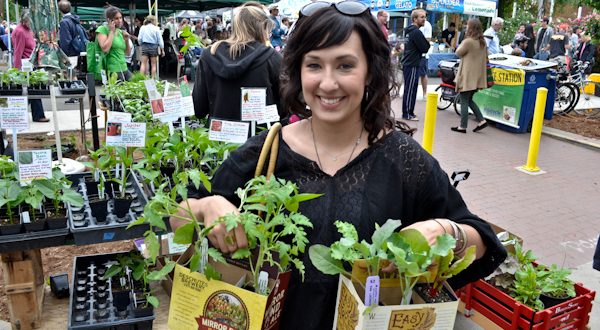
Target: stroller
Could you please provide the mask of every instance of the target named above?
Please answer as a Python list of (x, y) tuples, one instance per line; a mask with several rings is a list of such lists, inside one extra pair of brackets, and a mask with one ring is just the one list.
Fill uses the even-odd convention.
[(444, 110), (454, 103), (458, 95), (455, 89), (456, 87), (454, 81), (459, 64), (459, 60), (443, 60), (438, 63), (439, 71), (439, 76), (441, 76), (442, 82), (435, 90), (436, 92), (441, 89), (441, 93), (439, 93), (439, 97), (437, 106), (438, 110)]

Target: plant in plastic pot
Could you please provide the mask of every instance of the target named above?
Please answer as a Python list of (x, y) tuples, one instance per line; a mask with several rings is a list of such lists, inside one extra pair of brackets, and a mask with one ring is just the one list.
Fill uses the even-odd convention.
[(248, 181), (244, 188), (239, 188), (236, 192), (241, 201), (238, 214), (228, 214), (221, 219), (229, 232), (241, 224), (244, 228), (248, 239), (248, 247), (239, 249), (230, 256), (234, 259), (245, 259), (250, 263), (253, 283), (249, 283), (256, 293), (266, 295), (270, 294), (261, 288), (259, 278), (262, 267), (266, 264), (277, 267), (280, 272), (287, 270), (290, 265), (294, 266), (304, 278), (304, 266), (300, 257), (308, 243), (305, 228), (313, 228), (312, 224), (307, 217), (298, 212), (299, 203), (322, 196), (318, 194), (299, 193), (297, 185), (292, 182), (272, 177), (268, 179), (264, 176), (259, 176)]
[(31, 183), (35, 184), (45, 197), (51, 201), (51, 206), (46, 206), (46, 215), (49, 229), (57, 229), (66, 227), (66, 210), (64, 206), (67, 202), (73, 207), (78, 208), (82, 207), (84, 203), (83, 197), (78, 193), (71, 189), (71, 183), (64, 175), (59, 168), (54, 168), (52, 172), (52, 179), (46, 179), (36, 180)]
[(101, 279), (106, 280), (110, 279), (111, 283), (111, 288), (113, 299), (113, 304), (118, 311), (122, 311), (126, 310), (130, 303), (130, 294), (132, 290), (129, 274), (133, 269), (135, 254), (140, 255), (136, 252), (131, 253), (118, 254), (116, 263), (112, 263)]
[(127, 193), (127, 181), (133, 161), (133, 154), (134, 148), (116, 147), (115, 152), (111, 152), (110, 155), (116, 157), (112, 162), (120, 165), (120, 172), (118, 176), (110, 179), (118, 184), (118, 194), (113, 185), (114, 211), (115, 215), (119, 218), (124, 218), (128, 212), (133, 199), (130, 194)]
[(22, 192), (24, 198), (23, 200), (25, 205), (21, 204), (20, 207), (20, 212), (23, 218), (24, 212), (28, 212), (29, 218), (29, 223), (24, 222), (23, 224), (27, 232), (39, 231), (44, 230), (46, 225), (45, 214), (42, 210), (42, 203), (45, 197), (40, 188), (38, 182), (47, 179), (34, 179), (29, 184), (24, 186)]
[(3, 235), (17, 234), (21, 232), (21, 225), (19, 221), (18, 205), (21, 204), (25, 197), (22, 193), (22, 188), (17, 181), (6, 176), (0, 179), (0, 233)]
[(535, 310), (544, 310), (544, 304), (539, 298), (542, 291), (538, 284), (538, 273), (534, 266), (530, 263), (521, 266), (520, 269), (515, 272), (515, 278), (513, 285), (510, 289), (512, 298), (526, 305)]
[(544, 303), (545, 309), (561, 303), (572, 298), (576, 295), (574, 283), (569, 277), (572, 272), (568, 269), (559, 267), (554, 264), (547, 269), (541, 265), (538, 266), (538, 276), (541, 280), (541, 293), (540, 300)]

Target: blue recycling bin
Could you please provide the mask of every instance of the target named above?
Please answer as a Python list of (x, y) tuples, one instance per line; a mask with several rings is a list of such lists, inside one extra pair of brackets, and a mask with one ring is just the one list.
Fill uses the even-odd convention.
[(474, 100), (481, 110), (486, 119), (495, 122), (497, 127), (506, 131), (517, 133), (524, 133), (530, 131), (534, 114), (537, 89), (542, 86), (548, 89), (547, 98), (544, 115), (544, 119), (552, 119), (556, 86), (553, 69), (557, 63), (529, 59), (505, 54), (496, 54), (488, 56), (491, 65), (495, 83), (493, 87), (481, 91), (475, 94)]
[(501, 123), (497, 123), (496, 127), (510, 132), (519, 133), (525, 133), (530, 131), (534, 113), (537, 90), (540, 87), (544, 87), (548, 89), (546, 104), (544, 115), (544, 119), (552, 119), (556, 87), (556, 80), (549, 77), (551, 72), (548, 69), (543, 71), (535, 72), (525, 72), (525, 82), (518, 123), (518, 128), (505, 125)]

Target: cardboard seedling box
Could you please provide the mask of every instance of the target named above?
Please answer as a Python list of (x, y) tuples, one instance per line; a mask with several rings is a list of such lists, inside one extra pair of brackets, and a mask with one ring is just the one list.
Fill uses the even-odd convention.
[(186, 330), (210, 330), (214, 329), (223, 330), (272, 330), (279, 329), (281, 312), (283, 308), (291, 272), (278, 273), (274, 278), (269, 278), (269, 296), (261, 295), (239, 287), (239, 283), (247, 283), (251, 278), (251, 273), (239, 267), (233, 265), (210, 262), (222, 275), (221, 280), (209, 280), (201, 273), (193, 272), (179, 264), (175, 267), (168, 322), (169, 329)]

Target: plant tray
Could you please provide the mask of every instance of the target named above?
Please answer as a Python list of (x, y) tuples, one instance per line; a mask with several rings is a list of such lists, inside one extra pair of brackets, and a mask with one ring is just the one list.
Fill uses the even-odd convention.
[(27, 233), (4, 236), (0, 236), (0, 253), (6, 253), (18, 251), (37, 249), (55, 246), (65, 245), (70, 231), (66, 227), (63, 229), (47, 230), (43, 231)]
[(21, 89), (0, 89), (0, 95), (3, 96), (22, 96), (23, 94), (23, 90)]
[[(155, 318), (154, 310), (149, 316), (136, 316), (134, 313), (134, 303), (132, 298), (128, 308), (120, 313), (113, 304), (114, 299), (111, 289), (113, 284), (112, 279), (108, 279), (105, 290), (101, 291), (95, 286), (101, 277), (98, 273), (99, 268), (109, 269), (106, 264), (115, 263), (117, 256), (122, 253), (114, 253), (110, 254), (105, 254), (82, 256), (75, 256), (73, 264), (73, 275), (71, 278), (71, 292), (69, 302), (68, 330), (85, 329), (124, 329), (139, 330), (146, 329), (151, 330), (153, 321)], [(81, 278), (87, 278), (85, 293), (85, 307), (82, 309), (76, 309), (77, 301), (77, 281)], [(108, 311), (106, 318), (97, 318), (97, 292), (103, 292), (107, 294), (105, 311)], [(78, 321), (76, 317), (81, 317), (82, 315), (86, 318), (82, 321)], [(79, 272), (85, 272), (85, 277), (80, 276)]]
[(63, 95), (80, 94), (85, 94), (85, 93), (87, 89), (86, 85), (81, 80), (77, 80), (75, 81), (59, 81), (59, 87), (60, 91)]
[[(69, 175), (69, 180), (73, 181), (73, 187), (83, 195), (84, 199), (84, 206), (79, 212), (68, 204), (68, 221), (69, 227), (73, 235), (76, 245), (81, 245), (99, 243), (130, 239), (142, 237), (145, 231), (149, 229), (149, 225), (146, 224), (135, 226), (127, 230), (126, 227), (141, 215), (144, 207), (148, 200), (144, 192), (140, 189), (140, 185), (133, 175), (129, 175), (128, 180), (128, 189), (132, 189), (136, 195), (130, 209), (125, 217), (120, 219), (112, 213), (115, 204), (111, 198), (108, 203), (108, 215), (105, 223), (97, 223), (95, 217), (93, 217), (91, 211), (84, 181), (85, 177), (92, 178), (92, 173)], [(79, 214), (84, 216), (82, 221), (74, 220), (74, 216)]]
[(595, 291), (590, 291), (579, 284), (575, 284), (576, 297), (563, 303), (538, 312), (518, 302), (513, 298), (499, 289), (483, 280), (479, 280), (466, 286), (458, 291), (460, 298), (465, 304), (465, 313), (467, 317), (474, 312), (478, 313), (503, 329), (530, 329), (534, 330), (551, 329), (586, 329), (595, 295)]
[(29, 95), (50, 95), (50, 91), (48, 88), (44, 89), (40, 89), (28, 88), (27, 93)]

